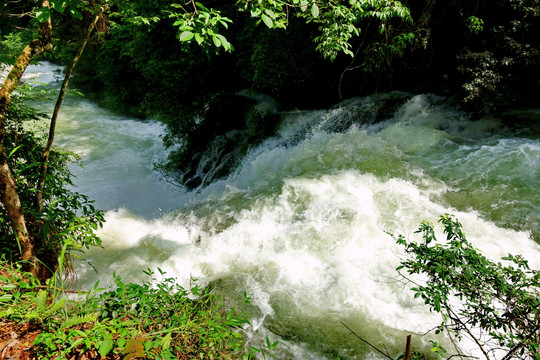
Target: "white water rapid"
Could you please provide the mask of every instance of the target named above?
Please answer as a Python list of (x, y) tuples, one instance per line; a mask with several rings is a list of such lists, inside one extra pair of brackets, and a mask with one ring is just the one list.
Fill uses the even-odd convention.
[[(260, 346), (265, 338), (281, 341), (274, 354), (279, 359), (381, 359), (380, 355), (349, 333), (341, 321), (369, 342), (396, 357), (404, 350), (406, 334), (413, 333), (413, 348), (429, 352), (428, 340), (436, 338), (419, 336), (437, 325), (440, 320), (397, 279), (395, 270), (404, 252), (385, 231), (412, 237), (422, 220), (437, 222), (439, 215), (452, 212), (461, 222), (468, 239), (495, 261), (509, 253), (525, 255), (533, 268), (540, 269), (540, 247), (532, 238), (540, 229), (540, 141), (538, 135), (517, 135), (495, 120), (471, 122), (463, 113), (440, 106), (437, 96), (419, 95), (410, 98), (390, 119), (374, 125), (356, 124), (341, 133), (331, 130), (377, 101), (376, 97), (353, 99), (332, 110), (289, 113), (276, 136), (253, 149), (233, 175), (198, 192), (188, 193), (160, 181), (151, 164), (166, 156), (160, 138), (165, 129), (157, 122), (135, 120), (113, 114), (82, 98), (69, 98), (60, 113), (57, 144), (81, 154), (85, 169), (74, 168), (78, 190), (95, 199), (97, 207), (107, 210), (105, 226), (99, 232), (104, 246), (84, 253), (85, 262), (76, 263), (78, 288), (90, 288), (98, 279), (111, 285), (113, 271), (127, 281), (146, 279), (141, 270), (158, 267), (187, 287), (192, 276), (205, 285), (211, 283), (230, 303), (250, 313), (253, 327), (245, 330), (251, 346)], [(57, 67), (47, 64), (30, 68), (29, 73), (52, 73)], [(244, 290), (253, 299), (250, 305), (242, 304)], [(51, 110), (54, 102), (42, 105), (44, 110)], [(40, 80), (53, 83), (51, 75)]]

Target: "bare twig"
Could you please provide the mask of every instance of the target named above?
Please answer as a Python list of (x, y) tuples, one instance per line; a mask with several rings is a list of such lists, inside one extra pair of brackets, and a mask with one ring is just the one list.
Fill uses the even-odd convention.
[(65, 76), (51, 119), (48, 138), (42, 157), (42, 164), (40, 173), (40, 177), (38, 181), (35, 201), (40, 213), (43, 209), (43, 193), (48, 169), (49, 155), (54, 141), (57, 119), (69, 82), (72, 73), (85, 48), (86, 45), (99, 19), (108, 7), (108, 3), (105, 3), (88, 27), (82, 42), (79, 46), (75, 55), (71, 63), (66, 72)]
[(51, 287), (53, 288), (43, 285), (38, 285), (40, 286), (36, 286), (36, 288), (41, 289), (49, 289), (61, 292), (77, 294), (83, 294), (87, 293), (87, 291), (79, 290), (74, 290), (59, 288)]
[(474, 336), (464, 322), (462, 322), (460, 318), (451, 310), (449, 306), (445, 303), (444, 305), (448, 312), (449, 317), (455, 321), (459, 324), (463, 326), (462, 327), (468, 334), (477, 345), (484, 355), (487, 360), (491, 360), (489, 356), (478, 339)]
[(459, 356), (461, 358), (478, 359), (478, 357), (473, 356), (469, 355), (465, 355), (460, 353), (459, 354), (451, 355), (447, 358), (447, 360), (451, 359), (451, 358)]
[(460, 350), (455, 342), (453, 337), (448, 328), (449, 327), (445, 327), (445, 329), (447, 332), (448, 336), (454, 347), (457, 353), (458, 354), (453, 356), (459, 356), (462, 360), (463, 358), (463, 356)]
[(339, 322), (348, 329), (352, 334), (365, 343), (381, 354), (387, 358), (391, 360), (395, 360), (394, 359), (390, 357), (390, 356), (367, 341), (365, 340), (357, 334), (349, 327), (344, 323), (343, 322)]
[(191, 3), (194, 9), (194, 14), (198, 14), (198, 11), (194, 0), (189, 0), (186, 4), (186, 5)]

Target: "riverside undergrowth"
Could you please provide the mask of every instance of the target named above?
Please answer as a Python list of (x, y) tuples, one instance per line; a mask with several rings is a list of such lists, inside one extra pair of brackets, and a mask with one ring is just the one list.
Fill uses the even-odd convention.
[[(0, 358), (55, 359), (250, 359), (260, 352), (265, 359), (268, 351), (277, 346), (268, 342), (265, 349), (245, 346), (241, 330), (250, 325), (246, 315), (224, 305), (221, 299), (208, 288), (201, 288), (193, 278), (189, 289), (185, 289), (158, 269), (163, 280), (157, 281), (154, 272), (149, 269), (143, 272), (149, 277), (143, 284), (125, 283), (115, 274), (115, 289), (99, 289), (99, 281), (91, 291), (71, 296), (64, 290), (55, 288), (52, 280), (43, 286), (31, 274), (21, 271), (21, 266), (8, 264), (3, 260), (0, 264), (0, 335), (0, 353)], [(249, 302), (249, 297), (245, 294), (244, 301)]]

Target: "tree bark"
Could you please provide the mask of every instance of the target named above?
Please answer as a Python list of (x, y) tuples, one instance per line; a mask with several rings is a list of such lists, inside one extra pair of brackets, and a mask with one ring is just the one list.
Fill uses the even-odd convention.
[(51, 149), (54, 141), (56, 124), (59, 111), (65, 96), (71, 75), (80, 58), (89, 39), (100, 17), (106, 9), (105, 5), (94, 18), (88, 27), (82, 42), (79, 46), (75, 55), (69, 67), (67, 68), (63, 83), (59, 93), (51, 119), (47, 143), (42, 156), (41, 174), (37, 186), (36, 205), (40, 213), (43, 209), (43, 191), (45, 186), (46, 176), (48, 168), (48, 162)]
[[(18, 85), (24, 72), (28, 66), (33, 57), (44, 52), (52, 49), (52, 31), (51, 18), (40, 24), (38, 38), (29, 43), (23, 50), (0, 89), (0, 186), (1, 200), (7, 214), (13, 224), (13, 231), (17, 241), (19, 242), (21, 260), (30, 261), (32, 264), (37, 265), (35, 257), (35, 245), (28, 233), (23, 210), (17, 190), (15, 182), (9, 167), (7, 151), (5, 142), (7, 134), (6, 129), (6, 115), (8, 106), (11, 100), (11, 96)], [(42, 7), (50, 7), (50, 0), (42, 0)], [(32, 266), (29, 270), (36, 274), (37, 270), (36, 266)]]

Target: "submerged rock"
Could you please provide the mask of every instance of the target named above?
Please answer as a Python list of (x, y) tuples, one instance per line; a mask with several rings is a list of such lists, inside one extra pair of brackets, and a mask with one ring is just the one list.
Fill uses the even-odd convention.
[(277, 126), (281, 121), (281, 116), (276, 111), (276, 107), (266, 98), (251, 96), (243, 94), (227, 94), (216, 97), (210, 105), (199, 127), (192, 135), (188, 143), (177, 154), (181, 160), (174, 178), (189, 190), (208, 185), (216, 180), (227, 176), (233, 171), (250, 148), (259, 144), (274, 133)]

